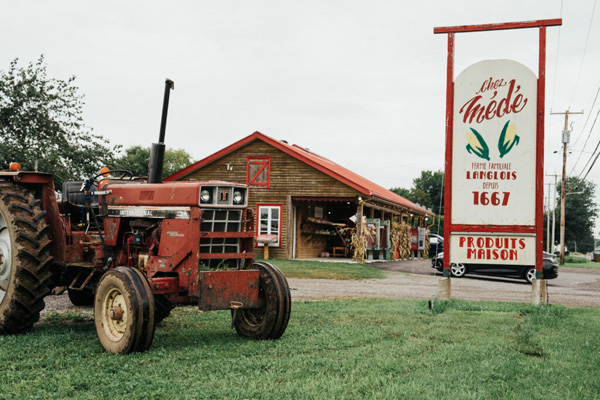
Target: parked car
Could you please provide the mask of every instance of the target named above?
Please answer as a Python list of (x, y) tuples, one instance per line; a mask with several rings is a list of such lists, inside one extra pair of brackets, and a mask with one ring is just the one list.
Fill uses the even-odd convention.
[[(478, 264), (474, 263), (472, 264), (455, 263), (450, 266), (451, 277), (462, 277), (467, 274), (472, 274), (513, 277), (525, 279), (530, 284), (535, 277), (536, 271), (534, 266), (514, 265)], [(558, 265), (556, 261), (556, 257), (552, 254), (543, 251), (543, 275), (544, 279), (555, 279), (558, 275)], [(432, 267), (441, 272), (443, 268), (443, 252), (436, 255), (432, 260)]]
[(429, 253), (429, 257), (432, 258), (437, 254), (443, 251), (444, 243), (444, 239), (442, 236), (435, 234), (431, 234), (430, 232), (429, 237), (430, 244)]

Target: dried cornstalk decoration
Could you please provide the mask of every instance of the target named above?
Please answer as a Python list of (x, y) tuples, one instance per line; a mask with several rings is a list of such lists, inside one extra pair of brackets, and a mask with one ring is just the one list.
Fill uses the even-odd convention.
[(399, 258), (406, 259), (410, 258), (411, 238), (410, 227), (407, 223), (403, 221), (401, 225), (401, 232), (399, 250)]
[(391, 232), (392, 248), (394, 252), (394, 256), (395, 258), (397, 253), (397, 259), (406, 259), (410, 257), (410, 227), (407, 222), (403, 221), (392, 221)]
[(393, 259), (398, 259), (399, 255), (399, 249), (401, 234), (401, 223), (397, 221), (392, 221), (391, 226), (391, 230), (390, 235), (391, 241), (392, 255)]
[(353, 228), (347, 228), (351, 234), (351, 247), (354, 252), (354, 259), (359, 262), (364, 262), (364, 258), (366, 253), (368, 239), (371, 238), (371, 239), (376, 238), (376, 228), (372, 227), (368, 229), (367, 224), (363, 223), (361, 225), (362, 237), (362, 241), (357, 229)]
[(429, 232), (430, 234), (429, 228), (426, 229), (425, 242), (425, 247), (423, 251), (421, 256), (424, 257), (424, 258), (429, 256), (429, 252), (431, 245), (430, 246)]
[(350, 239), (350, 243), (349, 244), (350, 250), (356, 251), (355, 250), (356, 248), (354, 244), (356, 239), (355, 240), (356, 234), (356, 228), (346, 227), (348, 228), (343, 228), (339, 230), (340, 235), (351, 238)]

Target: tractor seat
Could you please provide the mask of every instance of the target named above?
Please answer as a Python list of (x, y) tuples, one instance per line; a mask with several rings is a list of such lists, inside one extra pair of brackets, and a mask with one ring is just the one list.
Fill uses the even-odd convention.
[[(84, 196), (83, 192), (80, 191), (84, 181), (71, 181), (69, 182), (64, 182), (62, 186), (62, 199), (63, 203), (67, 203), (71, 205), (76, 206), (83, 208)], [(91, 200), (91, 205), (94, 209), (98, 209), (99, 205), (98, 200), (98, 196), (94, 195)], [(99, 190), (95, 185), (93, 190)]]

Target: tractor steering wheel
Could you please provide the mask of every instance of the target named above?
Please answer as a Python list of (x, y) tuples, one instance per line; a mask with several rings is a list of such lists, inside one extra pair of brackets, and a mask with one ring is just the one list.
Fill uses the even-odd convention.
[[(117, 178), (112, 178), (115, 179), (122, 180), (127, 176), (129, 176), (129, 180), (133, 180), (134, 176), (132, 172), (128, 170), (112, 170), (107, 173), (112, 174), (117, 173), (121, 173), (121, 175)], [(102, 173), (100, 173), (96, 175), (90, 180), (94, 182), (94, 183), (98, 184), (102, 178), (99, 181), (98, 178), (103, 177), (106, 172)]]

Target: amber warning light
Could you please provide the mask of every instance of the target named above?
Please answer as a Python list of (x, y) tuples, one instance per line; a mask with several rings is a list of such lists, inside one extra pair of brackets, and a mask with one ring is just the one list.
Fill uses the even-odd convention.
[(21, 169), (21, 165), (19, 163), (13, 162), (12, 162), (9, 167), (10, 170), (13, 171), (20, 171)]

